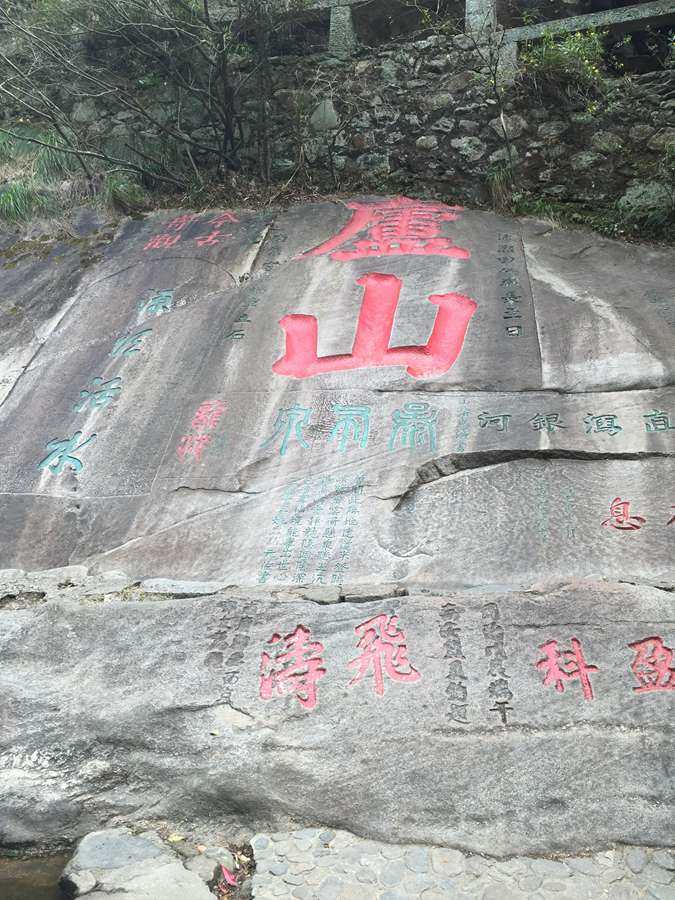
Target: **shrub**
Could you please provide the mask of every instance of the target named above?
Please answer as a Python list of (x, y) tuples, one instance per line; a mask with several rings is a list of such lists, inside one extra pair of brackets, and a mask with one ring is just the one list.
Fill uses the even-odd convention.
[(558, 99), (562, 97), (572, 100), (582, 97), (589, 99), (602, 93), (603, 77), (605, 70), (603, 41), (606, 34), (593, 28), (586, 31), (563, 35), (555, 35), (547, 31), (539, 42), (527, 42), (519, 57), (521, 84), (534, 91), (543, 99)]

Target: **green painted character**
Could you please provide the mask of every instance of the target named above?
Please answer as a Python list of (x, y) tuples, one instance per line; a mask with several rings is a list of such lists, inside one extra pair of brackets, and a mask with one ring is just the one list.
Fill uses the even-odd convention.
[(354, 406), (334, 404), (332, 409), (338, 419), (329, 435), (328, 441), (336, 441), (339, 452), (345, 452), (349, 441), (352, 440), (362, 448), (366, 448), (368, 442), (369, 430), (370, 406)]
[(654, 409), (650, 414), (642, 416), (645, 420), (645, 428), (648, 433), (663, 432), (671, 430), (675, 430), (675, 426), (671, 422), (670, 416), (665, 412)]
[(437, 410), (433, 410), (428, 402), (409, 402), (404, 404), (402, 409), (394, 411), (392, 415), (392, 429), (388, 446), (389, 451), (394, 449), (399, 438), (400, 438), (402, 448), (417, 449), (428, 445), (430, 450), (436, 450), (436, 428)]
[(283, 457), (287, 452), (289, 443), (293, 436), (303, 448), (308, 449), (310, 445), (305, 441), (302, 429), (309, 425), (312, 409), (300, 407), (296, 402), (291, 408), (279, 410), (274, 426), (272, 435), (262, 445), (263, 449), (271, 444), (280, 436), (282, 437), (279, 453)]
[(163, 290), (155, 291), (146, 302), (141, 304), (141, 311), (148, 315), (160, 316), (162, 313), (167, 312), (171, 309), (173, 301), (174, 289), (169, 290)]
[(88, 406), (92, 409), (103, 408), (113, 401), (117, 399), (120, 392), (122, 379), (118, 376), (109, 381), (104, 382), (102, 377), (98, 376), (94, 378), (92, 383), (100, 389), (92, 391), (84, 389), (80, 391), (80, 399), (74, 406), (75, 411), (80, 412)]
[(618, 424), (616, 415), (601, 415), (595, 416), (588, 414), (584, 419), (587, 434), (594, 433), (607, 433), (613, 436), (624, 429)]
[(95, 442), (97, 435), (94, 433), (78, 446), (78, 442), (82, 436), (82, 432), (77, 430), (71, 438), (62, 440), (56, 439), (48, 442), (47, 446), (51, 452), (38, 464), (38, 468), (50, 470), (53, 474), (60, 474), (67, 464), (77, 474), (83, 469), (83, 463), (71, 452), (80, 451), (89, 444)]
[(145, 329), (131, 335), (127, 335), (117, 340), (114, 345), (111, 354), (113, 356), (124, 355), (126, 356), (136, 352), (140, 352), (144, 336), (151, 333), (152, 329)]

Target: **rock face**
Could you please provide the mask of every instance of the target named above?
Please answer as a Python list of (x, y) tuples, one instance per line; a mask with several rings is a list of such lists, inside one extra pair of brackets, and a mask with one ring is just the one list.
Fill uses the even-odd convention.
[(90, 833), (81, 841), (74, 856), (66, 868), (60, 883), (67, 896), (75, 897), (86, 896), (91, 900), (103, 900), (111, 894), (121, 894), (128, 900), (179, 900), (212, 900), (213, 896), (202, 879), (185, 867), (179, 857), (168, 849), (153, 832), (135, 837), (126, 828)]
[[(0, 666), (0, 844), (12, 846), (77, 837), (109, 820), (208, 823), (249, 833), (308, 825), (339, 828), (392, 843), (448, 845), (497, 856), (601, 849), (614, 842), (667, 846), (672, 840), (673, 588), (675, 584), (673, 284), (675, 253), (418, 201), (363, 198), (344, 204), (318, 203), (276, 214), (239, 211), (167, 215), (126, 224), (101, 260), (68, 289), (55, 277), (51, 294), (42, 261), (14, 267), (16, 322), (3, 337), (7, 395), (0, 409), (1, 553)], [(34, 279), (41, 279), (45, 307), (35, 303)]]

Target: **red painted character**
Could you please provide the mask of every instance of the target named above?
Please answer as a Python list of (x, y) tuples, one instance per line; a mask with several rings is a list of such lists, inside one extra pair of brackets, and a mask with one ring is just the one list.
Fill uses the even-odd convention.
[(602, 526), (611, 527), (620, 530), (628, 530), (632, 531), (640, 529), (642, 525), (646, 523), (647, 519), (639, 515), (631, 516), (630, 511), (630, 501), (621, 501), (621, 498), (617, 497), (612, 502), (610, 508), (610, 517), (602, 522)]
[(215, 226), (208, 235), (200, 238), (196, 238), (196, 242), (198, 246), (213, 246), (219, 243), (221, 239), (232, 237), (232, 233), (223, 234), (220, 229), (226, 223), (239, 223), (238, 218), (230, 211), (226, 211), (209, 220), (209, 224)]
[(471, 319), (477, 307), (476, 302), (465, 295), (454, 293), (429, 296), (429, 301), (439, 307), (431, 334), (426, 345), (390, 348), (389, 344), (402, 284), (396, 276), (371, 272), (356, 282), (364, 287), (362, 304), (351, 354), (317, 357), (318, 325), (315, 316), (293, 314), (283, 317), (279, 322), (286, 335), (285, 353), (272, 367), (275, 373), (298, 378), (304, 378), (324, 373), (384, 366), (405, 366), (408, 374), (417, 379), (445, 373), (452, 367), (461, 351)]
[(181, 238), (180, 233), (174, 234), (164, 233), (152, 237), (143, 247), (144, 250), (169, 248), (179, 242)]
[(544, 686), (554, 685), (556, 691), (562, 693), (565, 688), (565, 683), (573, 679), (579, 679), (585, 700), (593, 700), (593, 692), (589, 674), (598, 671), (598, 667), (586, 664), (580, 642), (576, 637), (571, 639), (572, 650), (561, 652), (558, 648), (558, 641), (552, 640), (540, 645), (539, 649), (546, 655), (534, 665), (545, 674), (543, 681)]
[(628, 645), (635, 653), (635, 657), (631, 665), (631, 669), (640, 686), (633, 689), (637, 693), (661, 691), (675, 691), (675, 669), (672, 665), (674, 656), (673, 650), (665, 646), (663, 640), (659, 637), (651, 637), (641, 641), (632, 643)]
[(352, 201), (345, 204), (353, 213), (351, 220), (336, 236), (301, 255), (316, 256), (330, 254), (331, 259), (341, 261), (377, 256), (406, 255), (435, 255), (463, 259), (469, 258), (469, 251), (456, 246), (450, 237), (440, 235), (440, 227), (443, 222), (456, 220), (463, 208), (458, 206), (447, 206), (441, 203), (421, 201), (402, 197), (397, 197), (390, 200), (373, 202)]
[(421, 674), (411, 664), (407, 655), (406, 637), (403, 631), (398, 629), (398, 616), (394, 615), (389, 618), (386, 614), (381, 614), (357, 626), (354, 630), (359, 637), (357, 648), (362, 651), (361, 656), (349, 662), (349, 666), (358, 670), (348, 685), (353, 686), (362, 680), (371, 667), (374, 673), (375, 691), (380, 696), (384, 694), (384, 675), (397, 682), (414, 683), (420, 680)]
[(316, 682), (326, 674), (321, 655), (324, 649), (322, 643), (310, 641), (311, 631), (299, 624), (294, 631), (284, 637), (275, 632), (268, 643), (275, 649), (269, 653), (265, 651), (261, 655), (259, 692), (261, 699), (267, 701), (272, 699), (274, 692), (281, 697), (294, 693), (298, 701), (303, 707), (310, 709), (316, 707), (317, 697)]
[(188, 434), (182, 436), (175, 452), (183, 462), (187, 456), (193, 456), (199, 463), (205, 450), (212, 439), (210, 435), (198, 435)]
[(220, 400), (212, 400), (210, 401), (204, 401), (197, 410), (191, 422), (191, 428), (198, 430), (211, 430), (215, 429), (226, 408), (224, 402)]

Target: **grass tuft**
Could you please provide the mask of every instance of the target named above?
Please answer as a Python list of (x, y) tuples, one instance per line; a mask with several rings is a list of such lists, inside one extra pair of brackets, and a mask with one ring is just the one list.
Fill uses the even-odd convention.
[(53, 199), (48, 192), (30, 179), (28, 178), (15, 181), (0, 190), (0, 220), (11, 223), (26, 223), (37, 214), (51, 212), (54, 208), (55, 204)]

